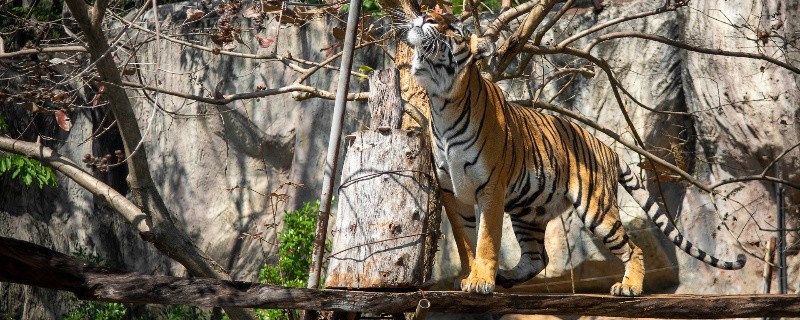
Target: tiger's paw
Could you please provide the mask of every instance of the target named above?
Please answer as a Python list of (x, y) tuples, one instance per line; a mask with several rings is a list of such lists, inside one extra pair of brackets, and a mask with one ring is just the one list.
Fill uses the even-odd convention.
[(472, 276), (462, 280), (460, 286), (462, 291), (483, 294), (489, 294), (494, 291), (495, 283), (492, 279), (483, 279), (476, 277)]
[(635, 296), (639, 296), (642, 294), (642, 290), (641, 286), (636, 287), (618, 282), (611, 287), (610, 293), (615, 296), (627, 296), (631, 297)]

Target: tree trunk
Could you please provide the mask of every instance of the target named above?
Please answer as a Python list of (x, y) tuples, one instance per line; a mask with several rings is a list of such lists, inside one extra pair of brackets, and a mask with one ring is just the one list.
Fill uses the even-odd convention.
[(425, 137), (417, 131), (399, 130), (402, 108), (397, 70), (376, 72), (370, 80), (370, 107), (373, 112), (372, 130), (357, 132), (348, 149), (342, 171), (342, 183), (340, 188), (335, 226), (332, 232), (334, 240), (326, 280), (326, 288), (422, 288), (430, 277), (438, 235), (440, 215), (437, 186), (431, 172), (431, 154)]

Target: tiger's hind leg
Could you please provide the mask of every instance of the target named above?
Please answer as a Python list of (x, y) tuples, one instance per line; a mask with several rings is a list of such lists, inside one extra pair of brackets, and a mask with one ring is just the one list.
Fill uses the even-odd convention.
[(604, 201), (613, 201), (605, 206), (597, 205), (603, 201), (594, 200), (589, 202), (596, 204), (595, 209), (587, 212), (587, 208), (576, 206), (576, 210), (582, 218), (585, 225), (596, 237), (602, 241), (606, 248), (623, 262), (625, 267), (625, 273), (621, 282), (615, 284), (611, 287), (610, 294), (617, 296), (637, 296), (641, 295), (643, 289), (644, 267), (644, 261), (642, 251), (630, 240), (621, 223), (615, 197)]
[(527, 222), (513, 216), (511, 219), (514, 232), (520, 246), (520, 259), (517, 265), (513, 269), (507, 270), (499, 270), (496, 279), (496, 283), (506, 288), (528, 281), (537, 275), (545, 268), (549, 261), (544, 244), (545, 229), (546, 225)]

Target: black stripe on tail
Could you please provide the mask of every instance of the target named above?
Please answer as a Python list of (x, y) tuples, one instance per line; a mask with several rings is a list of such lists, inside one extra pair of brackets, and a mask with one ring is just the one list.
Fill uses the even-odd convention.
[(656, 201), (654, 197), (650, 194), (641, 182), (639, 178), (631, 169), (628, 165), (620, 160), (618, 181), (644, 210), (650, 218), (667, 237), (671, 241), (679, 248), (691, 256), (708, 264), (714, 267), (727, 270), (732, 270), (741, 269), (747, 260), (743, 254), (739, 254), (735, 262), (726, 261), (722, 261), (715, 257), (694, 246), (690, 241), (686, 239), (674, 225), (665, 211)]

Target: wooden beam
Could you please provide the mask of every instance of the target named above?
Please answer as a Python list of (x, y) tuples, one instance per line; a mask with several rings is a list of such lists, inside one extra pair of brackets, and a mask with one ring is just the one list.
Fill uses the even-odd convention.
[(568, 315), (673, 318), (793, 317), (800, 317), (800, 295), (649, 295), (633, 298), (586, 294), (510, 294), (498, 293), (483, 295), (458, 292), (420, 292), (400, 293), (288, 288), (244, 282), (143, 275), (135, 273), (126, 273), (100, 267), (28, 242), (0, 237), (0, 281), (18, 283), (59, 290), (71, 291), (81, 299), (114, 302), (160, 304), (181, 304), (206, 307), (217, 306), (228, 307), (330, 310), (334, 311), (391, 313), (412, 312), (423, 297), (430, 301), (430, 312), (473, 313)]

